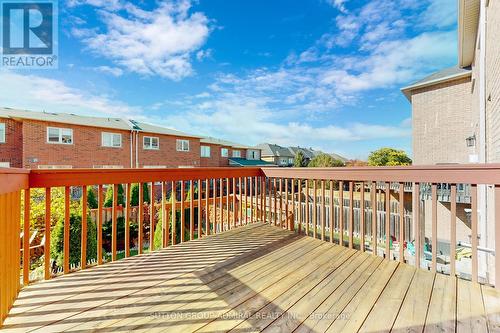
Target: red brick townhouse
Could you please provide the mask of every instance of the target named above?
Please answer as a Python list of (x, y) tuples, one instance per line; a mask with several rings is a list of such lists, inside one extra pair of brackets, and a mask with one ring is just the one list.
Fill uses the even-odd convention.
[[(231, 165), (238, 166), (257, 165), (260, 158), (260, 150), (214, 139), (203, 139), (202, 137), (162, 127), (135, 121), (116, 118), (87, 117), (70, 114), (26, 111), (0, 107), (0, 167), (49, 168), (127, 168), (225, 166)], [(206, 145), (210, 145), (210, 157), (200, 157), (206, 155)], [(255, 159), (250, 163), (246, 163), (246, 155)], [(202, 139), (213, 143), (201, 144)]]
[(260, 149), (210, 137), (201, 139), (201, 161), (200, 159), (201, 166), (267, 166), (271, 164), (261, 160), (261, 153)]

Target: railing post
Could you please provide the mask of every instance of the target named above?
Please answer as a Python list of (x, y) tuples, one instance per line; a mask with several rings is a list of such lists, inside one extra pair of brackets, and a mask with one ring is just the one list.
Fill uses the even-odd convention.
[(190, 180), (190, 225), (190, 239), (188, 240), (193, 240), (194, 238), (194, 180)]
[(113, 205), (112, 212), (112, 261), (116, 261), (117, 259), (117, 218), (118, 196), (118, 186), (117, 184), (113, 184), (113, 192), (112, 207)]
[(101, 265), (103, 261), (102, 248), (102, 240), (103, 218), (103, 185), (101, 184), (99, 185), (98, 186), (98, 198), (97, 231), (97, 259), (98, 265)]
[(86, 254), (87, 248), (87, 186), (83, 186), (82, 189), (82, 206), (81, 229), (81, 260), (80, 258), (81, 264), (81, 268), (84, 269), (86, 268), (87, 258)]
[(198, 205), (197, 215), (198, 225), (197, 223), (198, 233), (198, 239), (202, 238), (203, 236), (203, 232), (202, 213), (202, 192), (203, 194), (202, 187), (203, 187), (201, 178), (200, 180), (199, 178), (197, 181), (198, 192), (197, 190), (197, 203), (198, 201), (197, 207)]
[(126, 202), (125, 213), (124, 211), (125, 217), (125, 257), (129, 257), (130, 255), (130, 225), (131, 197), (131, 184), (129, 183), (127, 184), (126, 185), (126, 191), (125, 198)]
[(155, 224), (155, 220), (154, 222), (155, 214), (155, 199), (154, 182), (151, 182), (150, 195), (150, 213), (149, 211), (150, 219), (150, 244), (149, 249), (150, 247), (150, 252), (154, 251), (154, 244)]
[(138, 212), (138, 254), (142, 254), (143, 252), (143, 233), (144, 205), (144, 194), (143, 183), (138, 183), (139, 187), (138, 192), (139, 192), (138, 199), (138, 207), (139, 205)]
[(24, 213), (23, 236), (23, 283), (26, 287), (29, 283), (30, 258), (30, 242), (29, 244), (30, 238), (30, 205), (31, 193), (29, 188), (24, 190)]
[(64, 229), (63, 252), (64, 257), (63, 262), (63, 268), (64, 274), (68, 274), (70, 270), (69, 266), (70, 238), (70, 187), (65, 185), (64, 194), (65, 211), (64, 220)]
[(495, 189), (495, 212), (494, 210), (495, 218), (495, 288), (500, 289), (500, 186), (496, 184)]

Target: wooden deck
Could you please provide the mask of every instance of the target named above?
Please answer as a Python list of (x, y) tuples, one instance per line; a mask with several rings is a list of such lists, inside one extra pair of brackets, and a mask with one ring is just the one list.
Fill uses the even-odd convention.
[(5, 331), (34, 331), (39, 332), (78, 331), (121, 332), (134, 330), (164, 332), (259, 332), (385, 332), (391, 330), (395, 332), (454, 332), (492, 332), (500, 330), (500, 294), (497, 290), (453, 278), (416, 269), (410, 266), (341, 247), (266, 225), (253, 224), (218, 235), (186, 243), (157, 252), (127, 259), (65, 276), (31, 286), (22, 291), (3, 327)]

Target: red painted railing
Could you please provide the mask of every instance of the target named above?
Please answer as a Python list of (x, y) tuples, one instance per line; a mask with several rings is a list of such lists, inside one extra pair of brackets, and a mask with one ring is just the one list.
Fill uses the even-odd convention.
[[(26, 286), (30, 281), (31, 264), (37, 261), (42, 278), (49, 279), (61, 272), (66, 274), (76, 269), (85, 269), (90, 263), (87, 257), (89, 209), (86, 192), (91, 187), (97, 197), (96, 219), (97, 265), (132, 255), (135, 240), (138, 254), (193, 240), (253, 222), (261, 221), (299, 232), (316, 238), (432, 270), (491, 284), (500, 277), (500, 256), (495, 256), (495, 244), (500, 244), (500, 233), (497, 229), (500, 217), (500, 189), (500, 165), (364, 168), (227, 168), (86, 170), (31, 170), (0, 169), (0, 314), (3, 321), (20, 288), (20, 280)], [(51, 255), (51, 234), (54, 230), (54, 218), (58, 213), (62, 218), (62, 263), (55, 262)], [(76, 265), (70, 261), (70, 255), (75, 249), (71, 245), (72, 218), (75, 213), (81, 218), (79, 258)], [(138, 204), (138, 214), (131, 215), (132, 184), (139, 184), (138, 203), (144, 202), (144, 183), (150, 198), (149, 206)], [(457, 188), (470, 187), (469, 204), (457, 201)], [(105, 231), (104, 209), (111, 209), (109, 240), (105, 238)], [(110, 208), (105, 208), (105, 189), (113, 188)], [(30, 247), (30, 237), (36, 233), (41, 237), (39, 247)], [(80, 204), (76, 204), (73, 192), (78, 187), (83, 194)], [(118, 210), (124, 216), (123, 233), (119, 233)], [(36, 230), (29, 224), (35, 214), (41, 217)], [(446, 189), (449, 202), (440, 201), (441, 193)], [(155, 248), (155, 230), (162, 243)], [(131, 234), (132, 226), (137, 226), (137, 237)], [(124, 187), (123, 200), (119, 198), (120, 186)], [(42, 205), (42, 212), (32, 209)], [(24, 224), (20, 217), (23, 206)], [(137, 216), (137, 221), (132, 221), (131, 216)], [(468, 242), (463, 237), (471, 235)]]

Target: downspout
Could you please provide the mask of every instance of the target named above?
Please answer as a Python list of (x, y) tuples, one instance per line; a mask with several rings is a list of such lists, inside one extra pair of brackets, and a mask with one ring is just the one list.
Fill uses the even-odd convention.
[(139, 168), (139, 152), (138, 148), (139, 144), (139, 132), (140, 131), (136, 130), (135, 139), (136, 137), (136, 147), (135, 145), (136, 151), (136, 168)]
[(130, 135), (130, 168), (133, 168), (133, 138), (133, 130), (131, 130)]

